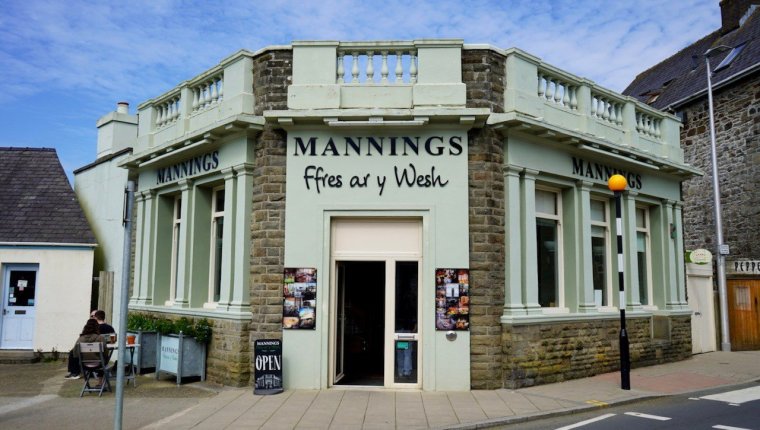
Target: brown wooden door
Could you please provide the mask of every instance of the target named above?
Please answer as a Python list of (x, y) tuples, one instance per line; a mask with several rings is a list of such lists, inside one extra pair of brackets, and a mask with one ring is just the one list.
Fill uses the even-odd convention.
[(729, 325), (732, 350), (760, 350), (760, 280), (735, 280), (727, 280), (729, 316)]

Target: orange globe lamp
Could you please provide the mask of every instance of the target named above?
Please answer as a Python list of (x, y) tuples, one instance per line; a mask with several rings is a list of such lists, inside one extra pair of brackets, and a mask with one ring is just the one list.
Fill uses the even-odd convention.
[(618, 174), (613, 174), (608, 180), (608, 187), (611, 191), (616, 192), (624, 191), (627, 187), (628, 183), (627, 179), (622, 175)]

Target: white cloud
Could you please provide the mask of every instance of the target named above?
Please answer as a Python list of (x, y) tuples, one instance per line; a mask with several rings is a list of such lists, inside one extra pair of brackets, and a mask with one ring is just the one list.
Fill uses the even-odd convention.
[[(376, 2), (345, 0), (298, 1), (284, 0), (255, 1), (231, 0), (217, 4), (205, 1), (135, 0), (124, 2), (94, 2), (78, 0), (4, 0), (0, 13), (0, 118), (13, 124), (13, 105), (40, 96), (66, 95), (72, 110), (107, 113), (117, 100), (129, 100), (134, 105), (158, 95), (209, 68), (240, 48), (256, 50), (266, 46), (307, 39), (374, 40), (429, 38), (462, 38), (467, 43), (487, 43), (501, 48), (518, 47), (559, 68), (591, 80), (620, 92), (637, 74), (720, 26), (720, 10), (715, 0), (683, 0), (663, 3), (658, 0), (620, 1), (589, 0), (583, 1), (558, 0), (482, 1), (433, 0)], [(70, 143), (94, 146), (94, 142)], [(86, 126), (93, 126), (97, 113)], [(58, 151), (65, 157), (65, 147)]]

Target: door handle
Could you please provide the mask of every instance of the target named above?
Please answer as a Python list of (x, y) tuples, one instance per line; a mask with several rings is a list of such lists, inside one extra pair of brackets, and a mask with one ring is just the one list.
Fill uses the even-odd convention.
[(694, 315), (697, 316), (701, 316), (701, 312), (694, 312)]

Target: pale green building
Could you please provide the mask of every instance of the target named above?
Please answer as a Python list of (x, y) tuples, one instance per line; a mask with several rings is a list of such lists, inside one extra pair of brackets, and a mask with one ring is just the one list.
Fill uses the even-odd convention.
[(208, 378), (229, 385), (249, 385), (253, 379), (253, 340), (282, 338), (285, 388), (321, 389), (351, 385), (430, 390), (518, 387), (586, 376), (617, 369), (619, 314), (614, 200), (605, 183), (612, 173), (623, 173), (630, 184), (623, 198), (625, 294), (633, 367), (682, 359), (691, 355), (690, 312), (686, 304), (682, 238), (680, 182), (699, 172), (683, 163), (677, 118), (547, 64), (523, 51), (445, 40), (356, 42), (310, 41), (237, 52), (213, 68), (138, 106), (138, 131), (133, 154), (121, 165), (138, 174), (134, 282), (129, 311), (209, 319), (215, 328), (208, 354)]

